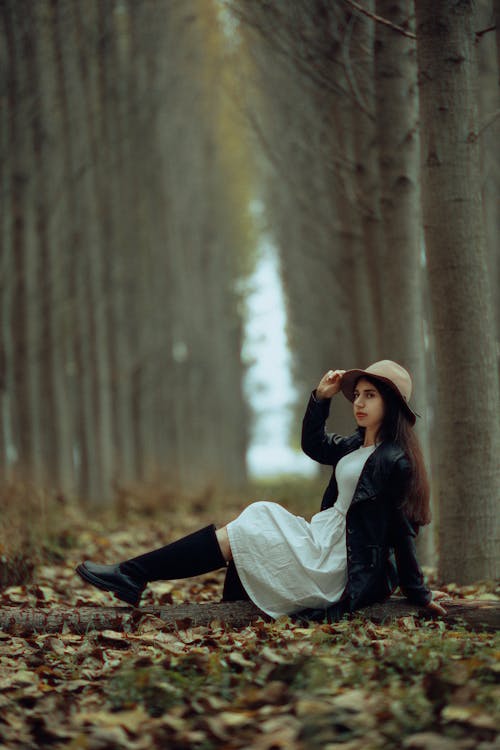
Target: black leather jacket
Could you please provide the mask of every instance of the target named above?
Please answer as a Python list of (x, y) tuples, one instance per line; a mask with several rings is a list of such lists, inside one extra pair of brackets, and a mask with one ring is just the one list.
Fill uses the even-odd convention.
[[(398, 584), (406, 598), (418, 605), (426, 605), (431, 599), (431, 593), (426, 584), (415, 553), (415, 540), (419, 527), (410, 522), (401, 507), (410, 471), (410, 463), (398, 444), (383, 441), (368, 458), (361, 473), (346, 517), (347, 585), (340, 600), (324, 610), (308, 610), (302, 613), (310, 617), (327, 617), (329, 621), (337, 620), (345, 614), (375, 602), (387, 599)], [(363, 445), (363, 430), (359, 428), (353, 435), (346, 437), (326, 433), (325, 426), (330, 407), (330, 399), (317, 401), (313, 392), (304, 417), (302, 433), (302, 448), (307, 455), (322, 464), (331, 465), (333, 469), (332, 476), (323, 497), (321, 511), (335, 504), (338, 492), (335, 476), (335, 467), (340, 458)]]

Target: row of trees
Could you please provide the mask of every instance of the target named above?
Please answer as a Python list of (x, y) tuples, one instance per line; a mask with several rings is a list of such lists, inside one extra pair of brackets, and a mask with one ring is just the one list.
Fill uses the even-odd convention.
[(246, 155), (237, 140), (227, 141), (228, 99), (220, 96), (213, 81), (220, 68), (220, 32), (212, 2), (201, 4), (195, 15), (189, 3), (79, 0), (7, 0), (0, 5), (1, 68), (0, 165), (3, 209), (1, 223), (1, 400), (0, 461), (4, 475), (26, 476), (95, 502), (110, 501), (115, 485), (162, 476), (190, 491), (215, 482), (241, 485), (245, 480), (246, 410), (242, 394), (241, 325), (235, 281), (242, 267), (234, 246), (246, 241), (245, 211), (248, 198), (231, 169)]
[(248, 271), (261, 228), (251, 224), (250, 201), (260, 198), (266, 207), (266, 230), (279, 249), (287, 298), (290, 340), (304, 397), (326, 368), (361, 366), (386, 356), (400, 361), (414, 373), (416, 410), (424, 416), (419, 429), (432, 467), (442, 575), (464, 580), (495, 575), (500, 433), (497, 353), (500, 315), (498, 243), (500, 174), (495, 151), (498, 133), (498, 49), (493, 28), (500, 12), (489, 2), (411, 0), (271, 0), (265, 3), (108, 0), (2, 0), (0, 7), (0, 174), (2, 190), (0, 368), (1, 401), (0, 462), (6, 474), (18, 473), (95, 501), (112, 497), (112, 486), (160, 476), (176, 487), (198, 490), (210, 484), (237, 486), (244, 482), (249, 413), (242, 397), (240, 278)]
[(493, 6), (489, 3), (419, 0), (380, 0), (364, 3), (274, 0), (264, 4), (232, 0), (254, 70), (244, 81), (244, 102), (251, 114), (255, 139), (263, 153), (267, 211), (282, 258), (297, 375), (306, 392), (319, 373), (330, 367), (362, 366), (386, 356), (401, 362), (414, 374), (416, 409), (424, 416), (419, 432), (433, 467), (433, 487), (443, 576), (457, 575), (467, 549), (466, 577), (495, 574), (498, 558), (498, 502), (500, 498), (498, 356), (500, 309), (499, 283), (500, 175), (498, 163), (498, 47)]

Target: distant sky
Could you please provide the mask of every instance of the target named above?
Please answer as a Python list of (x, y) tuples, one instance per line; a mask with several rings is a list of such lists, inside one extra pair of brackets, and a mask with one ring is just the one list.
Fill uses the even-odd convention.
[(255, 272), (250, 279), (247, 300), (245, 341), (243, 351), (245, 361), (250, 362), (245, 383), (246, 396), (255, 415), (253, 435), (247, 456), (249, 472), (254, 476), (267, 476), (287, 473), (312, 475), (317, 471), (316, 464), (301, 453), (290, 447), (291, 407), (297, 400), (298, 395), (293, 385), (291, 373), (291, 358), (286, 339), (286, 315), (277, 252), (268, 238), (261, 243)]

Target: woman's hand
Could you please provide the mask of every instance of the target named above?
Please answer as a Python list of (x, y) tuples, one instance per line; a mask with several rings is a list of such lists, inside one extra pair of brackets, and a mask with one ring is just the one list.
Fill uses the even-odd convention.
[(325, 399), (330, 398), (334, 395), (339, 392), (342, 378), (346, 370), (329, 370), (322, 378), (316, 389), (316, 395), (317, 399)]
[(430, 610), (438, 614), (446, 615), (446, 609), (439, 604), (437, 600), (447, 597), (447, 593), (440, 591), (432, 591), (432, 597), (431, 601), (427, 604), (426, 609)]

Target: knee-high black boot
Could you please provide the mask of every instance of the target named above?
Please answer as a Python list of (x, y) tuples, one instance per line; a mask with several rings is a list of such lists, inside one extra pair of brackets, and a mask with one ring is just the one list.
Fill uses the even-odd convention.
[(76, 568), (76, 572), (87, 582), (101, 589), (112, 592), (118, 598), (137, 607), (147, 583), (151, 581), (184, 578), (202, 574), (226, 566), (216, 535), (216, 527), (211, 525), (163, 547), (114, 565), (101, 565), (86, 561)]
[(222, 596), (222, 602), (228, 602), (246, 600), (250, 598), (243, 585), (238, 574), (234, 561), (231, 559), (227, 567)]

